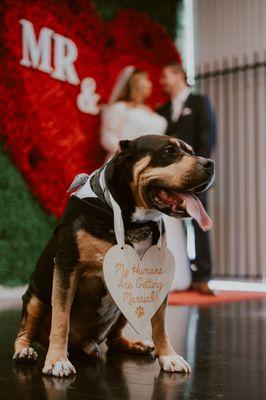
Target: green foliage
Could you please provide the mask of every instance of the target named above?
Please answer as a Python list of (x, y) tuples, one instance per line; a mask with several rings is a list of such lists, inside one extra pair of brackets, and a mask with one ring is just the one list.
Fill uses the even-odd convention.
[(180, 12), (182, 5), (182, 0), (105, 0), (107, 1), (99, 0), (92, 0), (103, 19), (108, 20), (112, 19), (120, 9), (134, 9), (138, 11), (146, 13), (151, 19), (160, 24), (165, 28), (172, 39), (175, 39), (179, 23), (179, 18)]
[(37, 200), (30, 194), (26, 184), (20, 174), (12, 164), (8, 156), (0, 145), (0, 248), (0, 284), (4, 284), (10, 286), (27, 283), (31, 272), (42, 249), (56, 224), (55, 218), (46, 214), (39, 204)]

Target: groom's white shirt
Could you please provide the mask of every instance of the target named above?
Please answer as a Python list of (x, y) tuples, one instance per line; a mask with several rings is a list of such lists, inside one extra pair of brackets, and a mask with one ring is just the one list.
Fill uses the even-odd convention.
[(172, 113), (171, 117), (172, 121), (176, 122), (179, 118), (182, 112), (182, 111), (184, 104), (188, 97), (190, 93), (191, 92), (189, 87), (185, 87), (180, 93), (171, 99), (172, 109)]

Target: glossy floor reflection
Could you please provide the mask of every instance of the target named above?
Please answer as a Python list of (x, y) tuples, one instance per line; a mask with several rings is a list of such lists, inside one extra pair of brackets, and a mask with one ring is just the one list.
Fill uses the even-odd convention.
[[(187, 378), (181, 375), (161, 372), (157, 363), (151, 357), (131, 356), (123, 354), (109, 354), (105, 352), (106, 348), (102, 345), (102, 356), (97, 360), (76, 360), (77, 376), (72, 378), (50, 378), (42, 376), (41, 369), (44, 354), (42, 353), (36, 366), (14, 366), (12, 362), (12, 349), (19, 318), (19, 313), (16, 303), (0, 303), (0, 399), (40, 400), (89, 399), (172, 400), (185, 399), (198, 400), (221, 399), (258, 400), (266, 398), (266, 300), (258, 300), (248, 302), (219, 305), (204, 308), (190, 307), (169, 307), (168, 318), (172, 342), (177, 351), (188, 359), (193, 368), (191, 376)], [(133, 336), (133, 331), (127, 328), (127, 334)], [(145, 337), (150, 336), (148, 330)]]

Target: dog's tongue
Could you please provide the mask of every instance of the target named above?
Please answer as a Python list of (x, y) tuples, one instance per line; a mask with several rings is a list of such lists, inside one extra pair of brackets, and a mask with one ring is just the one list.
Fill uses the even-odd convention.
[(184, 202), (184, 206), (188, 214), (193, 218), (194, 218), (202, 230), (206, 231), (211, 229), (212, 225), (212, 221), (205, 210), (200, 200), (195, 196), (187, 194), (179, 193), (179, 195), (182, 199)]

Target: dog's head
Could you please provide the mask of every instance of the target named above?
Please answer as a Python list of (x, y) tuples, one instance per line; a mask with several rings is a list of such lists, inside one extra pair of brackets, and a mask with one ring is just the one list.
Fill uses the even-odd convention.
[(178, 218), (193, 217), (204, 231), (211, 228), (211, 221), (204, 209), (197, 195), (207, 190), (213, 182), (214, 178), (214, 163), (212, 160), (196, 156), (192, 148), (184, 142), (168, 136), (146, 135), (131, 141), (127, 140), (120, 141), (120, 150), (116, 157), (120, 162), (121, 168), (130, 168), (130, 173), (129, 178), (131, 190), (134, 198), (135, 204), (138, 207), (150, 210), (155, 209), (165, 214)]

